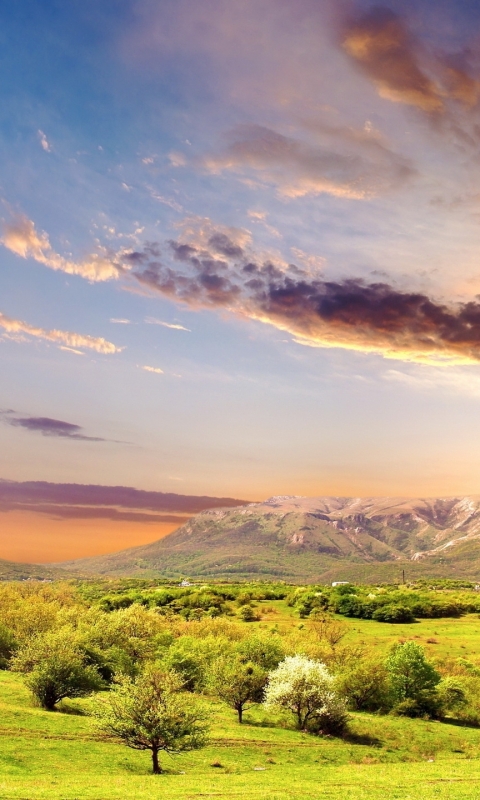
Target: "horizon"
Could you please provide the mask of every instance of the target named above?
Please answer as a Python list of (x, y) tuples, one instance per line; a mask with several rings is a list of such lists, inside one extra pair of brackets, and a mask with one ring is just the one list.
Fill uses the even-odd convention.
[[(0, 490), (0, 558), (43, 563), (100, 554), (151, 542), (169, 534), (194, 513), (180, 498), (248, 498), (253, 503), (272, 496), (432, 498), (476, 497), (480, 492), (480, 451), (477, 440), (480, 387), (479, 161), (480, 123), (480, 8), (469, 2), (335, 0), (179, 0), (175, 3), (140, 0), (20, 3), (1, 10), (5, 80), (1, 88), (0, 301)], [(96, 489), (111, 486), (178, 495), (177, 506), (155, 511), (99, 502)], [(29, 482), (91, 487), (90, 509), (43, 498), (16, 499), (14, 485)]]

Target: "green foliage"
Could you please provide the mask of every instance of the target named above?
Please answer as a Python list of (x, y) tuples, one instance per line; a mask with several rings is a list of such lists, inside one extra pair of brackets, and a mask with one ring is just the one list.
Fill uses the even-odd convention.
[(362, 711), (385, 711), (390, 708), (391, 702), (389, 690), (388, 673), (382, 661), (372, 656), (351, 662), (350, 668), (340, 673), (336, 682), (336, 687), (340, 694), (346, 698), (348, 704), (353, 710)]
[(396, 604), (391, 604), (378, 607), (372, 614), (372, 619), (383, 622), (396, 623), (409, 623), (414, 621), (414, 615), (411, 609), (404, 605)]
[(58, 631), (41, 634), (19, 650), (13, 661), (13, 668), (17, 671), (27, 673), (26, 683), (40, 705), (47, 710), (53, 710), (62, 699), (80, 697), (102, 688), (103, 682), (97, 668), (87, 662), (86, 654), (82, 651), (75, 633), (70, 628), (63, 628)]
[(7, 669), (12, 657), (18, 648), (18, 644), (12, 631), (4, 625), (0, 623), (0, 669)]
[(189, 695), (181, 691), (182, 685), (178, 675), (150, 668), (135, 679), (125, 676), (121, 677), (108, 695), (98, 700), (94, 712), (98, 727), (107, 736), (118, 740), (133, 749), (151, 751), (153, 772), (157, 774), (163, 771), (158, 756), (161, 751), (168, 753), (176, 753), (197, 749), (205, 746), (208, 727), (206, 723), (206, 712), (200, 704)]
[(436, 689), (440, 681), (440, 675), (426, 657), (423, 648), (412, 641), (395, 645), (385, 663), (389, 678), (390, 689), (396, 713), (407, 716), (423, 716), (436, 717), (440, 712), (441, 704)]
[(253, 606), (249, 604), (245, 604), (240, 607), (239, 614), (240, 619), (245, 622), (251, 622), (258, 621), (259, 617), (256, 611)]
[(252, 704), (261, 703), (269, 674), (257, 664), (249, 661), (245, 662), (238, 655), (233, 657), (219, 659), (214, 663), (211, 674), (210, 683), (211, 688), (215, 695), (237, 711), (239, 724), (243, 722), (243, 712)]
[(165, 648), (160, 648), (157, 652), (160, 663), (168, 670), (174, 671), (180, 677), (184, 689), (191, 692), (201, 692), (205, 687), (208, 673), (212, 662), (230, 650), (231, 646), (229, 641), (221, 636), (207, 636), (202, 638), (186, 635), (176, 638), (171, 645)]
[(277, 633), (268, 637), (264, 636), (256, 635), (249, 636), (238, 643), (236, 651), (240, 659), (244, 661), (250, 661), (267, 671), (275, 669), (285, 656), (285, 651), (281, 638)]

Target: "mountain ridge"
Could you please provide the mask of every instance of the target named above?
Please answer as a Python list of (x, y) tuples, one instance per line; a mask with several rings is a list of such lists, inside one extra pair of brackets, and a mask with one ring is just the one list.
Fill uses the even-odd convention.
[(175, 577), (180, 576), (222, 578), (262, 577), (297, 581), (315, 580), (348, 573), (390, 576), (406, 565), (413, 574), (449, 574), (449, 569), (465, 575), (480, 572), (480, 496), (427, 498), (383, 497), (308, 497), (283, 495), (271, 497), (265, 501), (231, 508), (216, 508), (203, 511), (166, 537), (148, 544), (111, 554), (57, 564), (60, 568), (88, 574)]

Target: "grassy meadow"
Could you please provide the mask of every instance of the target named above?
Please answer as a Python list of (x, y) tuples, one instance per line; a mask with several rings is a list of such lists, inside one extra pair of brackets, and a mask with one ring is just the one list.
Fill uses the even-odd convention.
[(274, 727), (258, 709), (246, 713), (243, 726), (238, 725), (233, 714), (219, 705), (215, 707), (209, 747), (196, 753), (164, 758), (165, 773), (160, 776), (150, 775), (148, 754), (130, 750), (119, 744), (100, 741), (92, 729), (90, 718), (82, 713), (88, 706), (88, 700), (65, 701), (60, 711), (49, 713), (35, 707), (19, 676), (4, 672), (0, 676), (0, 797), (30, 800), (84, 800), (123, 800), (128, 797), (150, 800), (157, 798), (237, 797), (282, 800), (289, 798), (384, 798), (386, 793), (393, 798), (477, 798), (480, 790), (480, 730), (437, 722), (354, 713), (347, 740), (318, 738), (286, 728), (287, 720), (278, 720), (279, 727)]
[[(25, 684), (25, 675), (6, 669), (0, 671), (0, 798), (23, 800), (119, 800), (130, 798), (141, 800), (239, 797), (243, 800), (316, 800), (320, 798), (363, 800), (453, 798), (475, 800), (480, 794), (480, 728), (448, 716), (442, 721), (351, 711), (348, 731), (343, 737), (317, 736), (296, 730), (288, 712), (267, 713), (262, 705), (255, 705), (245, 712), (243, 725), (239, 725), (234, 710), (208, 696), (211, 730), (206, 748), (174, 756), (162, 755), (163, 775), (151, 775), (149, 753), (132, 750), (115, 741), (106, 740), (97, 732), (90, 713), (92, 698), (64, 699), (53, 713), (38, 707)], [(447, 617), (395, 624), (334, 615), (344, 628), (342, 646), (360, 646), (370, 652), (387, 654), (396, 641), (413, 641), (423, 646), (430, 660), (467, 659), (471, 664), (480, 665), (480, 619), (476, 612), (455, 618)], [(306, 635), (311, 620), (300, 618), (295, 606), (285, 598), (254, 601), (256, 619), (249, 622), (234, 622), (251, 635), (291, 637)], [(66, 612), (71, 625), (72, 591), (61, 589), (65, 597), (57, 608), (56, 626)], [(54, 586), (45, 589), (44, 620), (55, 592)], [(182, 621), (182, 632), (199, 623)], [(176, 621), (170, 615), (166, 620), (171, 626)]]

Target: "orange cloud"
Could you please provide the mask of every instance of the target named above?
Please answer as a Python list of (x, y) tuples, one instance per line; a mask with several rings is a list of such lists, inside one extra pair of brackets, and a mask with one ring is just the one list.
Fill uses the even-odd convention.
[(93, 350), (99, 353), (106, 354), (114, 354), (122, 351), (123, 348), (117, 346), (101, 337), (94, 337), (82, 334), (54, 329), (48, 330), (35, 326), (21, 320), (11, 318), (0, 312), (0, 326), (10, 334), (23, 334), (48, 341), (74, 349), (81, 348)]
[(444, 107), (439, 86), (429, 78), (420, 65), (419, 53), (413, 38), (399, 16), (386, 8), (374, 8), (363, 17), (353, 22), (348, 26), (343, 39), (343, 46), (345, 50), (375, 82), (380, 95), (393, 101), (409, 104), (429, 113), (442, 112)]
[(57, 271), (61, 271), (71, 275), (78, 275), (91, 281), (103, 281), (119, 277), (119, 268), (104, 254), (92, 254), (85, 261), (76, 262), (62, 256), (54, 251), (45, 232), (37, 232), (34, 223), (23, 215), (18, 215), (13, 222), (3, 224), (3, 235), (1, 242), (10, 251), (23, 258), (31, 258), (49, 268)]

